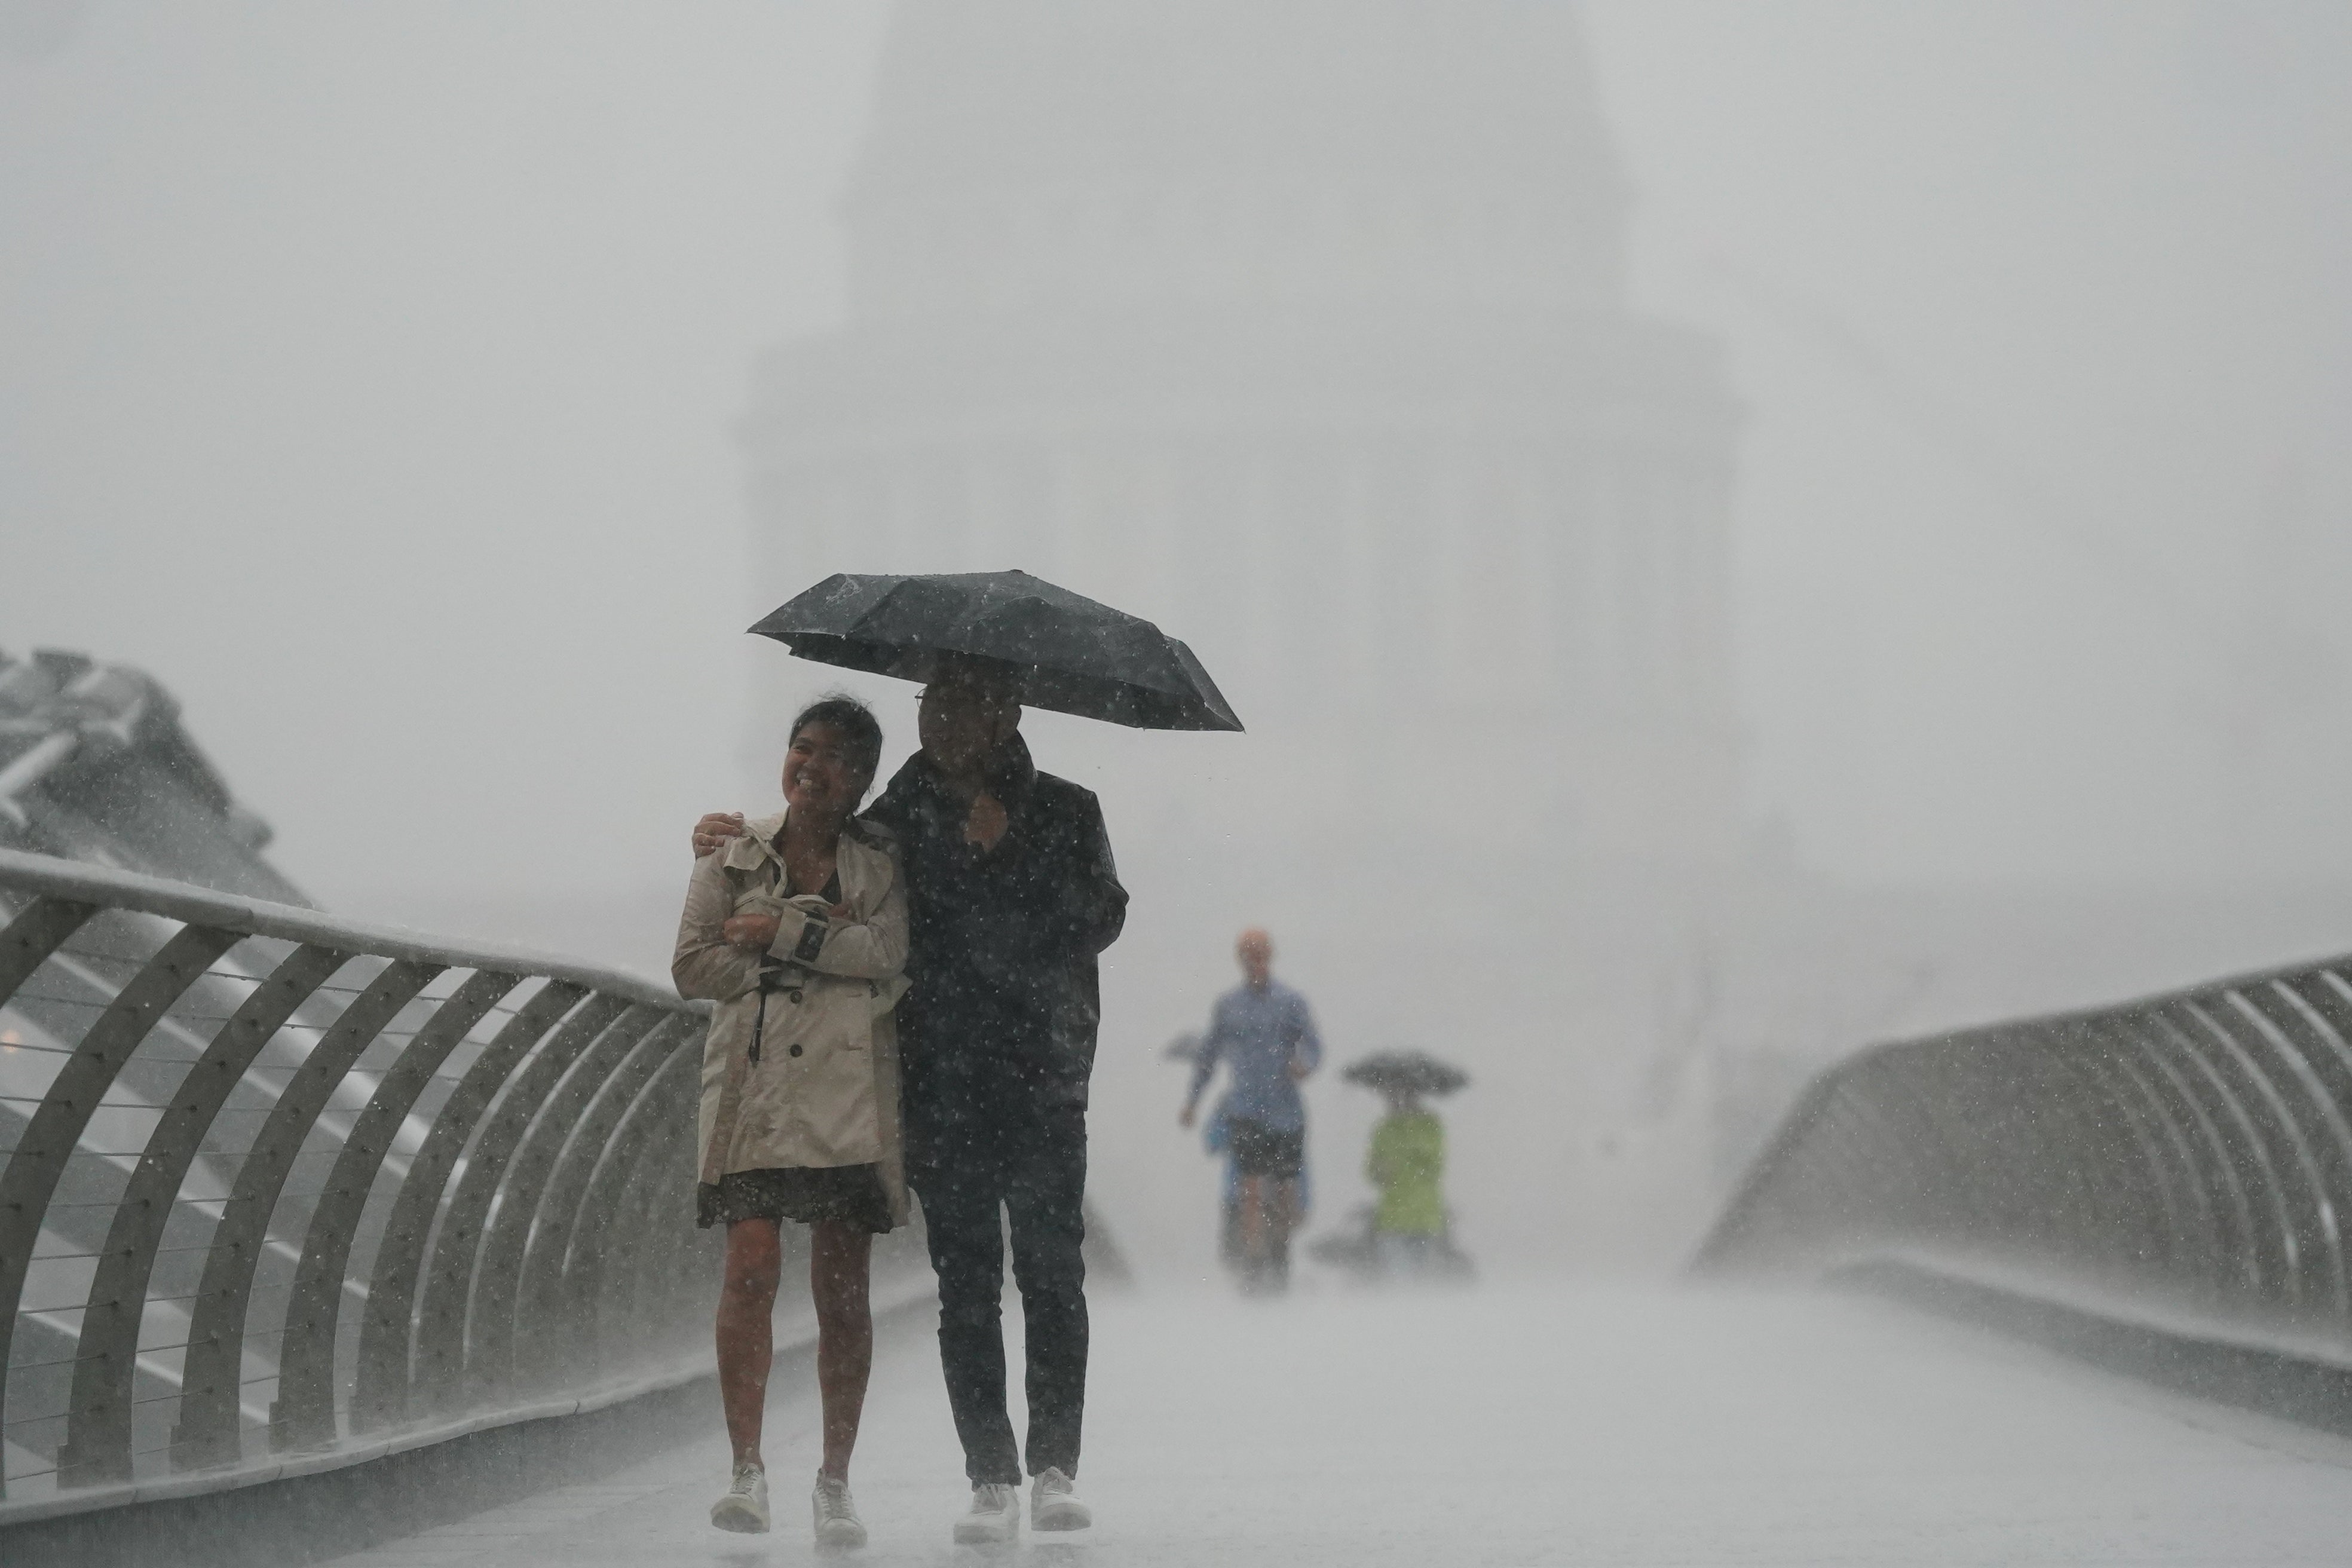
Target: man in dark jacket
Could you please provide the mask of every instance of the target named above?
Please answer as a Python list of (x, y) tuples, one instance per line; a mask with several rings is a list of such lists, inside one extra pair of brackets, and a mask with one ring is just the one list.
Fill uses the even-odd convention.
[[(898, 835), (908, 882), (911, 988), (898, 1012), (908, 1175), (920, 1202), (940, 1291), (941, 1363), (974, 1496), (953, 1537), (965, 1543), (1009, 1541), (1017, 1528), (1022, 1458), (1009, 1420), (1000, 1301), (1006, 1217), (1026, 1327), (1027, 1469), (1035, 1479), (1031, 1523), (1040, 1530), (1084, 1528), (1091, 1517), (1072, 1486), (1079, 1453), (1088, 1340), (1083, 1260), (1087, 1098), (1099, 1016), (1097, 955), (1120, 933), (1126, 906), (1097, 798), (1082, 787), (1037, 771), (1017, 730), (1022, 710), (1006, 672), (978, 662), (950, 668), (924, 688), (919, 714), (919, 745), (867, 814)], [(706, 818), (697, 836), (723, 836), (729, 819)]]

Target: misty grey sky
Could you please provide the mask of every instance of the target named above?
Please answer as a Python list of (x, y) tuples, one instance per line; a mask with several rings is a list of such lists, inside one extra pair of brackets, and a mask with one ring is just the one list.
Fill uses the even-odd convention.
[[(833, 319), (840, 287), (829, 204), (857, 132), (884, 7), (876, 0), (692, 4), (190, 4), (90, 0), (54, 47), (32, 23), (61, 1), (0, 0), (0, 645), (79, 647), (158, 673), (240, 793), (280, 827), (279, 862), (332, 904), (393, 886), (567, 889), (676, 879), (680, 824), (733, 781), (749, 618), (803, 584), (746, 584), (732, 422), (760, 347)], [(2352, 834), (2336, 803), (2352, 693), (2321, 586), (2352, 564), (2342, 432), (2352, 423), (2352, 8), (2326, 3), (1860, 4), (1602, 0), (1586, 6), (1605, 108), (1637, 187), (1635, 292), (1648, 309), (1722, 331), (1750, 415), (1738, 507), (1751, 801), (1814, 866), (1854, 879), (2148, 879), (2209, 876), (2292, 845), (2352, 870)], [(2263, 517), (2299, 517), (2317, 543), (2273, 605), (2240, 588)], [(2268, 621), (2316, 626), (2311, 640), (2264, 641)]]

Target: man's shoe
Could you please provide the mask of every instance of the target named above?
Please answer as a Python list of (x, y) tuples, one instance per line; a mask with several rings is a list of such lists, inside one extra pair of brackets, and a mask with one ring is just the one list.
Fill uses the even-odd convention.
[(1018, 1535), (1019, 1497), (1017, 1485), (999, 1483), (977, 1483), (973, 1486), (971, 1508), (953, 1526), (953, 1541), (959, 1544), (1010, 1544)]
[(835, 1549), (862, 1548), (867, 1542), (867, 1532), (857, 1514), (846, 1480), (832, 1478), (820, 1471), (817, 1475), (812, 1499), (812, 1505), (815, 1543), (821, 1548)]
[(723, 1530), (749, 1533), (766, 1533), (771, 1528), (769, 1492), (763, 1469), (748, 1460), (736, 1465), (730, 1489), (710, 1509), (711, 1524)]
[(1049, 1467), (1034, 1478), (1031, 1505), (1032, 1528), (1044, 1532), (1088, 1529), (1092, 1522), (1090, 1509), (1076, 1495), (1073, 1479), (1058, 1468)]

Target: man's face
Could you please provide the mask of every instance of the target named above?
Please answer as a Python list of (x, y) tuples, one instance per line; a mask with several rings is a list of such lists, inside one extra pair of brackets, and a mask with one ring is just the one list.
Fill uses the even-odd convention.
[(1253, 987), (1262, 988), (1269, 982), (1273, 950), (1270, 939), (1264, 931), (1254, 931), (1244, 933), (1237, 944), (1236, 954), (1245, 979)]
[(919, 737), (922, 751), (934, 765), (953, 774), (978, 772), (1017, 721), (1018, 705), (1003, 692), (982, 682), (950, 677), (928, 682), (919, 700)]

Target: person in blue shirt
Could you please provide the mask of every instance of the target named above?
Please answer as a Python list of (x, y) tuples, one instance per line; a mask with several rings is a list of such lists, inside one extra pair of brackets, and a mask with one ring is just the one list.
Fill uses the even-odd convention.
[(1227, 1065), (1231, 1084), (1223, 1109), (1232, 1162), (1241, 1179), (1240, 1215), (1244, 1281), (1255, 1288), (1279, 1289), (1287, 1281), (1289, 1234), (1296, 1220), (1295, 1187), (1304, 1166), (1305, 1117), (1298, 1085), (1320, 1065), (1322, 1049), (1306, 998), (1272, 977), (1273, 943), (1265, 931), (1254, 928), (1242, 933), (1235, 949), (1244, 983), (1218, 999), (1200, 1047), (1180, 1122), (1189, 1129), (1194, 1122), (1200, 1100), (1221, 1061)]

